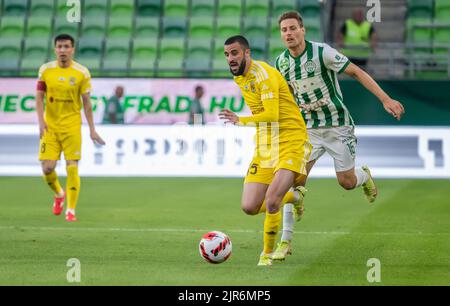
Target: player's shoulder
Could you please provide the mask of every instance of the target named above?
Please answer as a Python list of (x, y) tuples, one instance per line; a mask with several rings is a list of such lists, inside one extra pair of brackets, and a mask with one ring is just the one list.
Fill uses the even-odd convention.
[(262, 82), (270, 78), (270, 76), (274, 74), (279, 73), (277, 69), (274, 67), (265, 62), (261, 61), (254, 61), (254, 65), (252, 65), (250, 72), (255, 75), (257, 83)]
[(48, 62), (41, 65), (39, 71), (40, 74), (44, 73), (45, 71), (51, 69), (56, 68), (58, 67), (57, 62), (58, 61), (50, 61), (52, 62)]
[(81, 64), (77, 62), (73, 61), (71, 68), (80, 72), (84, 75), (85, 78), (89, 78), (91, 77), (89, 69)]

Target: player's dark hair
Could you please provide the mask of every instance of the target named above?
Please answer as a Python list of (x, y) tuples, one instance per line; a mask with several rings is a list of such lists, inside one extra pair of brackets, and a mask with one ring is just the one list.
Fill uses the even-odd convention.
[(224, 45), (228, 45), (238, 42), (240, 45), (244, 50), (249, 49), (250, 49), (250, 46), (248, 41), (244, 36), (240, 35), (237, 35), (230, 37), (225, 41)]
[(73, 48), (75, 45), (75, 41), (73, 37), (71, 35), (67, 34), (60, 34), (56, 36), (54, 40), (54, 45), (56, 46), (57, 41), (66, 40), (70, 40)]
[(295, 11), (290, 11), (283, 13), (279, 18), (278, 20), (279, 26), (283, 20), (290, 19), (296, 19), (298, 22), (301, 28), (304, 26), (303, 23), (303, 19), (299, 12)]

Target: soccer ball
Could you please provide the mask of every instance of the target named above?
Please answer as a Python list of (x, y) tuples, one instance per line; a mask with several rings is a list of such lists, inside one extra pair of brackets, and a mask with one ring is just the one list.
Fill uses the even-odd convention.
[(199, 248), (200, 254), (207, 262), (214, 264), (222, 263), (230, 257), (232, 249), (232, 244), (230, 238), (225, 234), (219, 231), (212, 231), (205, 234), (202, 238), (199, 244)]

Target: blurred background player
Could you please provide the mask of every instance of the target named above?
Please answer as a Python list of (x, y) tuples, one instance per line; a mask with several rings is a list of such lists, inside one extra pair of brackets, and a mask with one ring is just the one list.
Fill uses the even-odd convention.
[[(378, 191), (367, 166), (355, 169), (356, 138), (354, 134), (354, 122), (344, 103), (337, 79), (336, 74), (343, 72), (357, 80), (367, 89), (378, 98), (387, 112), (399, 120), (405, 111), (401, 103), (390, 98), (368, 74), (354, 64), (344, 55), (324, 43), (318, 43), (305, 40), (305, 30), (301, 15), (295, 11), (283, 13), (279, 19), (281, 37), (287, 49), (276, 58), (276, 67), (287, 81), (293, 92), (305, 120), (310, 141), (313, 147), (306, 169), (308, 174), (316, 161), (326, 152), (333, 158), (337, 178), (339, 183), (344, 189), (349, 190), (362, 186), (367, 199), (370, 203), (376, 200)], [(291, 247), (291, 233), (283, 230), (283, 236), (273, 259), (283, 259)], [(306, 177), (300, 182), (303, 187), (306, 183)], [(289, 222), (290, 214), (284, 218)]]
[(195, 87), (195, 93), (194, 97), (191, 101), (189, 112), (189, 123), (190, 125), (197, 124), (205, 124), (204, 117), (204, 112), (203, 108), (201, 104), (201, 98), (203, 97), (204, 93), (204, 88), (199, 85)]
[[(81, 109), (82, 105), (80, 95), (81, 95), (85, 114), (90, 130), (90, 136), (93, 141), (103, 145), (105, 143), (95, 130), (90, 99), (91, 79), (88, 69), (72, 60), (74, 52), (74, 39), (70, 35), (62, 34), (54, 38), (55, 53), (58, 60), (44, 64), (40, 67), (37, 85), (36, 104), (39, 126), (40, 144), (39, 159), (41, 163), (45, 181), (54, 192), (53, 214), (58, 215), (62, 212), (65, 198), (67, 197), (66, 221), (76, 221), (75, 210), (80, 189), (80, 179), (78, 173), (78, 162), (81, 158)], [(67, 177), (66, 194), (60, 184), (55, 169), (57, 162), (60, 158), (62, 150), (66, 161)], [(44, 96), (46, 97), (45, 110), (44, 115)]]
[(253, 115), (248, 117), (239, 117), (234, 113), (226, 109), (221, 111), (220, 118), (234, 124), (249, 125), (256, 125), (256, 146), (254, 155), (245, 179), (242, 195), (242, 208), (248, 215), (254, 215), (266, 210), (264, 225), (264, 249), (260, 256), (258, 265), (267, 266), (272, 264), (272, 254), (281, 220), (280, 206), (286, 203), (300, 203), (301, 197), (297, 190), (289, 191), (297, 177), (306, 174), (305, 165), (311, 150), (304, 121), (284, 79), (278, 71), (264, 62), (252, 60), (248, 40), (244, 37), (239, 35), (230, 37), (225, 41), (224, 52), (231, 72), (234, 76), (234, 80), (239, 87), (245, 100)]
[(340, 51), (346, 55), (350, 61), (364, 69), (366, 69), (367, 62), (370, 56), (371, 51), (374, 52), (377, 44), (377, 36), (373, 24), (365, 20), (363, 9), (358, 8), (352, 11), (352, 18), (345, 20), (339, 32), (338, 32), (336, 41)]
[(107, 101), (107, 103), (105, 106), (105, 110), (102, 123), (105, 124), (124, 124), (124, 108), (122, 103), (122, 99), (124, 95), (124, 90), (123, 86), (116, 86), (114, 95)]

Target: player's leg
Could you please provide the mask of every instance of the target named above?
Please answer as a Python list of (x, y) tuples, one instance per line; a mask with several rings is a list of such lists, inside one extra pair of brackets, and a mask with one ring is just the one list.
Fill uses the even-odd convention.
[(285, 195), (294, 183), (296, 175), (293, 171), (285, 169), (280, 169), (275, 173), (275, 177), (267, 190), (265, 200), (267, 209), (264, 224), (264, 249), (261, 255), (259, 265), (271, 265), (271, 256), (274, 250), (275, 242), (280, 226), (281, 217), (281, 213), (280, 209), (282, 201)]
[(53, 214), (57, 215), (61, 214), (63, 209), (65, 196), (64, 191), (60, 184), (58, 177), (55, 170), (57, 163), (60, 157), (61, 147), (55, 134), (50, 132), (46, 132), (40, 140), (40, 144), (39, 159), (41, 161), (41, 165), (43, 173), (44, 180), (50, 188), (54, 193), (53, 208)]
[(241, 207), (244, 212), (249, 215), (255, 215), (259, 213), (263, 205), (265, 194), (269, 185), (267, 184), (252, 182), (245, 182), (244, 185), (242, 194)]
[(345, 126), (343, 127), (331, 128), (326, 136), (327, 151), (333, 158), (338, 182), (345, 190), (351, 190), (362, 186), (365, 194), (369, 202), (373, 202), (377, 195), (377, 188), (371, 176), (370, 171), (366, 166), (359, 168), (355, 168), (356, 138), (354, 134), (354, 128)]
[(75, 131), (70, 133), (63, 135), (63, 139), (62, 144), (66, 161), (67, 180), (66, 185), (67, 200), (66, 219), (68, 221), (76, 221), (75, 212), (78, 200), (80, 189), (80, 178), (78, 172), (78, 161), (81, 157), (81, 131)]

